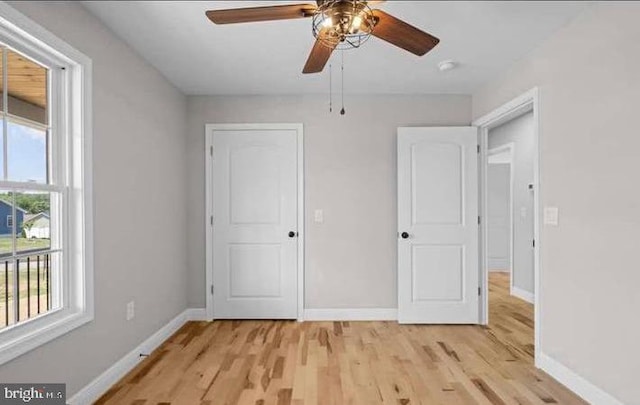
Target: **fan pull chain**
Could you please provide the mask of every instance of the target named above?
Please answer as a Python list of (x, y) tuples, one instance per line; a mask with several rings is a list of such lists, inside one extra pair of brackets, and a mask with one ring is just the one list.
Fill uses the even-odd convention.
[(329, 68), (329, 112), (332, 112), (332, 66), (330, 63)]
[(341, 50), (341, 89), (342, 107), (340, 113), (341, 115), (345, 115), (346, 111), (345, 112), (344, 101), (344, 50)]

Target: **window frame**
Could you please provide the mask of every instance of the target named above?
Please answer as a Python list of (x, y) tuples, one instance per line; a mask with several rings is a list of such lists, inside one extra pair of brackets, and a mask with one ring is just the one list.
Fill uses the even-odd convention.
[[(51, 134), (51, 158), (48, 162), (52, 184), (29, 184), (28, 190), (54, 191), (62, 194), (62, 222), (58, 230), (50, 229), (57, 232), (62, 247), (61, 274), (58, 285), (54, 289), (62, 292), (61, 307), (8, 327), (0, 331), (0, 365), (77, 328), (94, 319), (93, 274), (92, 134), (91, 98), (92, 60), (7, 4), (2, 2), (0, 6), (0, 42), (50, 68), (51, 75), (56, 76), (51, 83), (49, 100), (52, 108), (50, 125), (56, 132)], [(26, 188), (23, 182), (1, 181), (1, 186), (17, 190)]]

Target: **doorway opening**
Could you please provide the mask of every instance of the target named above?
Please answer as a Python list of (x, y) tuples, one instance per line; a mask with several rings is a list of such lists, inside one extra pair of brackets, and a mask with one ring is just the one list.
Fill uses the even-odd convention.
[(487, 292), (482, 298), (480, 319), (482, 323), (489, 326), (498, 338), (511, 347), (521, 357), (533, 361), (537, 358), (540, 325), (538, 321), (539, 295), (539, 208), (540, 204), (539, 169), (538, 103), (537, 90), (534, 89), (504, 105), (473, 123), (480, 128), (481, 214), (484, 219), (481, 225), (481, 258), (480, 262), (482, 290)]

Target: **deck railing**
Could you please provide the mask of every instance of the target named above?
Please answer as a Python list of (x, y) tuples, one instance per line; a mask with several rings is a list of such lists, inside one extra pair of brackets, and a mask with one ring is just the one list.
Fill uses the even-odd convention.
[(52, 301), (51, 286), (51, 252), (32, 254), (18, 258), (0, 258), (0, 328), (6, 327), (28, 319), (50, 310)]

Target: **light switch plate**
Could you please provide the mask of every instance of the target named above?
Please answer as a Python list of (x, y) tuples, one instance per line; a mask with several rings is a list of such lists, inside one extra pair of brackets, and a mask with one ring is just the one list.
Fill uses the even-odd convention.
[(320, 209), (316, 209), (314, 212), (314, 221), (317, 223), (323, 223), (323, 210)]
[(544, 216), (543, 220), (545, 225), (558, 226), (559, 220), (559, 211), (557, 207), (545, 207), (544, 210)]
[(127, 303), (126, 308), (126, 320), (128, 321), (132, 320), (135, 316), (135, 302), (133, 301), (131, 301)]

